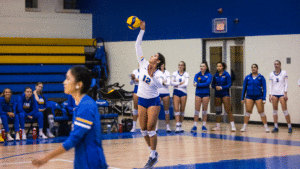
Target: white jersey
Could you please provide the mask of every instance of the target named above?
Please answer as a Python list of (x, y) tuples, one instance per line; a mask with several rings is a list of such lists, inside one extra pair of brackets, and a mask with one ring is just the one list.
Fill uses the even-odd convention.
[[(185, 72), (181, 75), (180, 76), (179, 71), (175, 71), (172, 75), (171, 85), (175, 87), (173, 88), (181, 91), (185, 93), (187, 93), (187, 89), (189, 78), (189, 73)], [(178, 85), (182, 82), (184, 82), (184, 84), (180, 85)]]
[(269, 80), (270, 80), (269, 89), (270, 89), (269, 92), (270, 95), (284, 95), (285, 92), (287, 92), (288, 84), (288, 76), (286, 71), (282, 70), (281, 71), (280, 73), (276, 75), (275, 72), (275, 71), (270, 73)]
[(159, 96), (158, 89), (162, 87), (163, 77), (163, 75), (161, 71), (157, 69), (154, 73), (152, 78), (149, 76), (148, 71), (149, 62), (145, 60), (144, 56), (143, 58), (143, 53), (141, 48), (141, 44), (143, 36), (145, 31), (141, 29), (137, 38), (136, 45), (135, 44), (137, 57), (140, 66), (139, 71), (140, 69), (139, 80), (139, 86), (138, 90), (137, 95), (138, 96), (145, 99), (149, 99), (154, 98)]
[[(139, 72), (140, 74), (139, 69), (136, 69), (131, 73), (135, 75), (135, 79), (139, 79)], [(130, 82), (131, 86), (132, 84), (137, 85), (140, 83), (135, 81), (136, 80), (131, 80)]]
[(164, 79), (163, 87), (158, 89), (158, 92), (161, 94), (169, 94), (169, 90), (170, 82), (171, 81), (170, 78), (170, 72), (166, 70), (163, 72), (162, 71), (163, 75), (163, 81)]

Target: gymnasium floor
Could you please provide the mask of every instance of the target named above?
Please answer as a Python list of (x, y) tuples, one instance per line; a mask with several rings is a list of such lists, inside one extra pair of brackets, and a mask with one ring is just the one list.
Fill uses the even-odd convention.
[[(185, 133), (177, 134), (173, 132), (168, 135), (165, 131), (165, 122), (160, 120), (159, 125), (161, 129), (158, 130), (158, 144), (157, 151), (159, 154), (159, 161), (154, 167), (164, 169), (182, 169), (187, 168), (191, 169), (195, 168), (216, 169), (232, 168), (236, 169), (275, 168), (285, 169), (290, 168), (299, 168), (300, 164), (300, 133), (298, 128), (293, 128), (293, 134), (287, 134), (287, 127), (280, 127), (279, 133), (275, 134), (271, 133), (265, 133), (262, 125), (248, 125), (248, 131), (244, 133), (240, 132), (230, 132), (230, 124), (227, 123), (221, 124), (222, 131), (218, 132), (209, 131), (204, 134), (199, 128), (201, 123), (198, 124), (198, 133), (193, 134), (189, 132), (194, 122), (190, 121), (184, 121), (184, 125)], [(150, 152), (140, 132), (135, 133), (116, 133), (103, 135), (103, 145), (108, 165), (113, 169), (120, 168), (142, 168), (148, 160)], [(0, 169), (12, 168), (23, 168), (25, 169), (34, 168), (31, 164), (31, 160), (43, 155), (59, 146), (68, 137), (59, 137), (54, 139), (40, 140), (35, 141), (30, 139), (26, 141), (0, 143)], [(73, 168), (74, 152), (74, 148), (72, 150), (48, 162), (43, 168)], [(208, 124), (209, 129), (214, 126), (214, 122)], [(241, 124), (236, 125), (237, 130), (241, 128)], [(174, 119), (171, 125), (174, 126)], [(273, 125), (268, 127), (272, 129)]]

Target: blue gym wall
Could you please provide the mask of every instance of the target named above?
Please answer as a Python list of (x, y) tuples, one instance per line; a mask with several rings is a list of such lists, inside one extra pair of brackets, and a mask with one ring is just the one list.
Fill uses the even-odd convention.
[[(78, 7), (82, 13), (93, 13), (93, 38), (101, 37), (108, 41), (134, 41), (136, 38), (136, 33), (128, 29), (126, 25), (126, 21), (129, 16), (134, 15), (146, 21), (147, 35), (143, 38), (147, 40), (178, 39), (203, 38), (235, 37), (240, 36), (273, 35), (284, 34), (300, 34), (300, 0), (291, 0), (287, 1), (281, 0), (232, 0), (228, 1), (222, 0), (212, 0), (208, 1), (194, 0), (103, 0), (78, 0)], [(212, 18), (228, 18), (228, 33), (222, 34), (216, 34), (212, 33)], [(223, 8), (223, 13), (219, 14), (217, 8)], [(241, 21), (237, 24), (233, 22), (237, 18)]]

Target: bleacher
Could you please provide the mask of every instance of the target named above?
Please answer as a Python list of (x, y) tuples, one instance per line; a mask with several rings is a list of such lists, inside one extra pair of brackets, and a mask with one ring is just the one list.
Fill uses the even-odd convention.
[(57, 102), (62, 102), (68, 98), (63, 92), (63, 86), (62, 82), (64, 81), (67, 70), (74, 65), (84, 65), (86, 61), (85, 47), (94, 47), (97, 42), (93, 39), (68, 39), (46, 38), (0, 38), (0, 91), (7, 87), (12, 89), (14, 98), (18, 96), (23, 92), (25, 87), (28, 86), (34, 88), (36, 82), (43, 82), (44, 86), (43, 93), (49, 100), (53, 100)]

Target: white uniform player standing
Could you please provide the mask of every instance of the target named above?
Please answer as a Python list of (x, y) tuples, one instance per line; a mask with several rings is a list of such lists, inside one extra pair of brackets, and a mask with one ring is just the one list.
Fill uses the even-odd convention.
[(288, 133), (292, 133), (292, 128), (291, 123), (290, 116), (287, 109), (287, 104), (288, 96), (287, 98), (288, 80), (288, 76), (286, 71), (282, 70), (281, 69), (281, 62), (278, 60), (274, 61), (275, 71), (271, 72), (269, 78), (270, 82), (269, 87), (269, 101), (272, 102), (273, 106), (274, 130), (273, 128), (272, 133), (276, 133), (279, 131), (278, 126), (278, 102), (282, 103), (281, 104), (282, 109), (288, 125)]
[(160, 68), (164, 76), (163, 75), (164, 80), (163, 83), (163, 87), (158, 89), (159, 95), (160, 98), (163, 103), (164, 110), (166, 122), (166, 132), (171, 132), (170, 125), (170, 116), (169, 111), (170, 95), (169, 88), (171, 80), (170, 77), (170, 72), (165, 69), (165, 64), (162, 64)]
[(187, 97), (187, 89), (189, 78), (189, 73), (186, 72), (186, 65), (184, 61), (181, 61), (178, 66), (178, 71), (176, 71), (172, 74), (172, 78), (171, 83), (174, 88), (173, 96), (174, 108), (174, 113), (176, 122), (176, 126), (175, 133), (184, 132), (183, 128), (182, 130), (182, 125), (186, 103)]
[(136, 132), (136, 124), (138, 117), (138, 98), (137, 93), (139, 81), (139, 73), (140, 75), (139, 69), (135, 69), (132, 73), (131, 75), (131, 79), (130, 84), (132, 85), (134, 84), (133, 102), (133, 104), (134, 108), (132, 112), (133, 116), (133, 126), (131, 131), (129, 132)]

